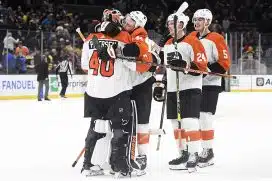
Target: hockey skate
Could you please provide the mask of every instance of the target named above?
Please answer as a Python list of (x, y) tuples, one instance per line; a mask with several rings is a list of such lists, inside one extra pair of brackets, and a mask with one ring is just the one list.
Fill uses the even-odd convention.
[(146, 155), (138, 155), (135, 160), (136, 161), (132, 160), (131, 159), (131, 164), (133, 169), (132, 174), (132, 175), (141, 176), (146, 174), (146, 171), (145, 171), (147, 164), (147, 159)]
[(81, 174), (86, 177), (95, 176), (104, 175), (104, 170), (98, 165), (94, 165), (90, 167), (86, 166), (83, 166), (82, 171), (81, 169)]
[(172, 170), (187, 170), (187, 168), (185, 166), (186, 162), (188, 161), (189, 157), (188, 151), (183, 150), (181, 153), (181, 156), (177, 158), (170, 161), (169, 164), (169, 169)]
[(199, 161), (198, 165), (201, 169), (202, 168), (209, 166), (214, 165), (214, 155), (213, 150), (212, 148), (208, 149), (209, 148), (204, 148), (199, 157)]
[(126, 177), (129, 177), (127, 176), (131, 177), (132, 171), (133, 170), (130, 166), (129, 168), (120, 170), (118, 171), (114, 171), (114, 170), (113, 168), (111, 173), (115, 179)]
[[(111, 164), (111, 167), (110, 174), (113, 175), (114, 178), (118, 178), (127, 177), (127, 176), (131, 177), (131, 172), (132, 174), (133, 168), (129, 164), (124, 157), (119, 158), (119, 164), (115, 165), (116, 164)], [(112, 163), (114, 163), (113, 161)]]
[(197, 171), (196, 167), (198, 163), (198, 158), (199, 160), (198, 155), (198, 153), (197, 152), (195, 153), (191, 153), (189, 154), (189, 158), (186, 164), (186, 168), (187, 168), (189, 173), (191, 173)]

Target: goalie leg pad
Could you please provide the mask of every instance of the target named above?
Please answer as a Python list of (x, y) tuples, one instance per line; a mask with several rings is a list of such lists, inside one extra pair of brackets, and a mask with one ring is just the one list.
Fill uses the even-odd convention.
[(112, 170), (116, 172), (120, 172), (124, 174), (129, 174), (127, 173), (131, 172), (131, 167), (129, 163), (130, 156), (129, 153), (130, 137), (130, 133), (124, 132), (124, 130), (120, 129), (115, 129), (113, 132), (113, 137), (111, 141), (112, 150), (110, 159), (110, 163), (112, 167)]
[(95, 132), (94, 129), (94, 119), (92, 119), (90, 127), (88, 131), (87, 138), (86, 136), (85, 143), (85, 147), (84, 162), (84, 166), (88, 167), (92, 166), (91, 161), (93, 153), (97, 140), (98, 140), (106, 136), (106, 135), (104, 132), (103, 134)]

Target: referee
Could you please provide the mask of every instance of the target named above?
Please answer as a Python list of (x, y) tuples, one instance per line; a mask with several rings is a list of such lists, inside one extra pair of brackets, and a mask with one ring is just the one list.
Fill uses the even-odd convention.
[(56, 76), (60, 75), (60, 77), (62, 88), (60, 94), (60, 95), (62, 98), (66, 98), (65, 94), (66, 92), (66, 90), (68, 86), (68, 70), (71, 76), (72, 79), (72, 75), (71, 70), (69, 63), (68, 58), (66, 55), (58, 65), (56, 68)]

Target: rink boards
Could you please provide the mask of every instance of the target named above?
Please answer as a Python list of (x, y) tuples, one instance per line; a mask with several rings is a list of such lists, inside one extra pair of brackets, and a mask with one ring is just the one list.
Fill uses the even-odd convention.
[[(29, 99), (37, 97), (37, 90), (38, 84), (36, 75), (0, 75), (0, 100), (11, 99)], [(272, 75), (237, 75), (237, 79), (230, 79), (230, 88), (231, 92), (272, 92)], [(82, 96), (86, 88), (87, 82), (87, 75), (73, 75), (72, 80), (69, 76), (69, 83), (67, 91), (67, 97), (78, 97)], [(51, 98), (57, 98), (61, 89), (61, 84), (59, 79), (57, 79), (55, 75), (49, 75), (49, 94)]]

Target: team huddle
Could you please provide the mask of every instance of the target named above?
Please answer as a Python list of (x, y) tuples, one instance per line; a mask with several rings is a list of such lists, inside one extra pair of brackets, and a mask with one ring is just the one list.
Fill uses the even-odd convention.
[[(144, 27), (148, 18), (140, 11), (133, 11), (124, 16), (117, 10), (110, 10), (106, 9), (103, 13), (102, 22), (93, 25), (93, 31), (84, 42), (81, 61), (82, 69), (88, 73), (88, 81), (84, 99), (84, 117), (91, 117), (90, 125), (85, 142), (85, 149), (82, 174), (86, 176), (104, 175), (106, 170), (115, 177), (131, 176), (131, 174), (144, 175), (148, 161), (148, 146), (150, 134), (149, 123), (152, 98), (158, 101), (166, 101), (167, 121), (171, 121), (179, 157), (169, 161), (169, 168), (173, 170), (187, 170), (194, 173), (197, 167), (204, 167), (214, 164), (213, 141), (214, 137), (213, 116), (216, 111), (218, 96), (221, 91), (221, 76), (205, 75), (201, 73), (209, 71), (223, 74), (227, 72), (230, 66), (229, 52), (223, 36), (208, 29), (212, 21), (212, 13), (207, 9), (200, 9), (195, 12), (192, 21), (196, 30), (190, 34), (186, 34), (186, 27), (189, 21), (189, 17), (180, 12), (169, 15), (166, 23), (169, 33), (163, 37), (158, 45), (150, 39)], [(158, 67), (166, 69), (163, 80), (155, 84), (156, 86), (153, 91), (153, 85), (156, 80), (154, 75)], [(95, 150), (103, 140), (104, 149), (108, 150), (107, 155), (99, 154)], [(108, 165), (92, 162), (99, 156)]]

